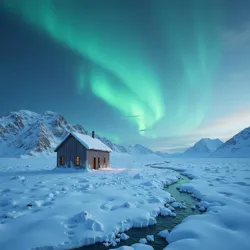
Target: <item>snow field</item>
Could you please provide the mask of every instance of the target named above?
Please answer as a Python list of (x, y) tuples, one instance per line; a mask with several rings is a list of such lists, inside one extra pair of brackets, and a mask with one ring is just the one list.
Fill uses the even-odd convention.
[(175, 159), (169, 167), (179, 171), (183, 174), (192, 178), (190, 182), (184, 184), (179, 187), (180, 192), (187, 192), (201, 201), (196, 204), (197, 209), (207, 212), (200, 215), (195, 215), (187, 217), (184, 221), (172, 230), (166, 237), (169, 244), (165, 249), (170, 250), (184, 249), (187, 250), (209, 249), (218, 250), (224, 249), (231, 250), (239, 249), (246, 250), (250, 249), (250, 243), (248, 239), (250, 234), (250, 159), (190, 159), (180, 160)]
[[(126, 169), (126, 168), (100, 170), (91, 172), (68, 169), (42, 170), (25, 171), (25, 167), (21, 172), (14, 172), (12, 168), (1, 173), (0, 178), (0, 249), (10, 250), (15, 249), (33, 249), (37, 247), (52, 246), (58, 249), (68, 249), (103, 241), (108, 246), (115, 246), (115, 240), (118, 233), (122, 233), (133, 227), (145, 227), (156, 223), (155, 217), (161, 213), (165, 203), (175, 201), (170, 194), (162, 189), (164, 185), (178, 181), (178, 175), (171, 170), (157, 170), (146, 167)], [(134, 249), (141, 249), (139, 245), (135, 244)], [(124, 234), (121, 234), (121, 239), (126, 238)]]
[[(118, 240), (124, 240), (128, 237), (124, 232), (133, 227), (144, 227), (156, 223), (156, 216), (160, 214), (164, 216), (174, 216), (175, 208), (185, 209), (185, 203), (176, 201), (170, 194), (161, 188), (166, 184), (170, 184), (178, 180), (178, 173), (171, 170), (176, 170), (193, 179), (179, 186), (180, 192), (186, 192), (200, 200), (192, 209), (206, 212), (200, 215), (191, 215), (185, 219), (170, 232), (166, 229), (158, 234), (170, 244), (164, 249), (169, 250), (195, 250), (206, 249), (221, 250), (250, 249), (248, 238), (250, 234), (250, 159), (171, 159), (170, 163), (157, 165), (167, 169), (148, 168), (144, 164), (159, 162), (159, 158), (148, 158), (132, 159), (125, 155), (115, 155), (112, 159), (113, 169), (108, 169), (90, 172), (67, 169), (58, 169), (51, 172), (52, 161), (48, 159), (35, 163), (34, 159), (10, 159), (0, 160), (1, 173), (0, 178), (0, 249), (28, 249), (34, 249), (41, 246), (53, 246), (57, 249), (67, 249), (97, 242), (104, 242), (108, 249), (114, 248)], [(145, 249), (152, 250), (152, 246), (142, 243), (148, 243), (153, 235), (145, 235), (146, 242), (121, 247), (116, 249), (123, 250)], [(15, 172), (15, 164), (19, 166)]]

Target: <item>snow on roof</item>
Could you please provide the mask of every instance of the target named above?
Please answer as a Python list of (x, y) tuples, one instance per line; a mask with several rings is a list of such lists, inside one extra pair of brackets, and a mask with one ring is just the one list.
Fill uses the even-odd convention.
[(113, 151), (106, 145), (98, 139), (96, 138), (92, 138), (91, 136), (78, 133), (74, 132), (70, 132), (63, 141), (56, 147), (55, 151), (57, 150), (66, 139), (70, 135), (71, 135), (77, 139), (86, 149), (98, 150), (102, 151), (111, 152)]

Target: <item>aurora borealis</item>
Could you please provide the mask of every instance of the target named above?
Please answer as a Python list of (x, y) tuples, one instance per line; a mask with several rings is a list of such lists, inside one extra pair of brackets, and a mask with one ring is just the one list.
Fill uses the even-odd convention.
[[(82, 124), (88, 128), (95, 128), (103, 135), (120, 142), (131, 143), (140, 140), (147, 142), (159, 138), (181, 136), (190, 133), (212, 119), (209, 114), (213, 113), (212, 102), (217, 79), (223, 60), (223, 35), (229, 7), (225, 8), (225, 0), (176, 0), (130, 0), (124, 1), (108, 0), (104, 1), (96, 0), (42, 0), (2, 0), (1, 9), (4, 15), (13, 19), (28, 33), (52, 43), (61, 49), (60, 53), (71, 54), (68, 60), (66, 55), (61, 63), (71, 64), (66, 71), (70, 71), (70, 85), (76, 94), (71, 98), (72, 102), (64, 107), (63, 100), (60, 108), (55, 108), (71, 120)], [(65, 88), (58, 82), (53, 82), (53, 88)], [(54, 65), (48, 61), (43, 63), (47, 65), (53, 69)], [(38, 71), (36, 77), (44, 73)], [(42, 47), (45, 54), (47, 47)], [(94, 117), (96, 112), (100, 118)], [(62, 68), (61, 74), (66, 74)]]

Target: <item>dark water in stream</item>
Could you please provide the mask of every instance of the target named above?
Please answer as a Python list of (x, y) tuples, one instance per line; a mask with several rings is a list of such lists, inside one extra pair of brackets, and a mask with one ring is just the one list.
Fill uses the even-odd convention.
[(187, 177), (182, 176), (178, 182), (167, 187), (164, 189), (168, 192), (179, 202), (183, 201), (185, 203), (186, 209), (180, 209), (176, 208), (175, 212), (177, 217), (172, 217), (166, 216), (168, 217), (159, 216), (156, 218), (157, 224), (148, 227), (140, 228), (133, 228), (125, 232), (130, 238), (117, 244), (117, 246), (113, 247), (105, 247), (102, 243), (98, 243), (91, 245), (73, 249), (76, 250), (105, 250), (117, 248), (124, 245), (128, 245), (129, 246), (135, 243), (138, 243), (141, 238), (146, 238), (147, 235), (154, 235), (154, 242), (148, 242), (155, 250), (159, 250), (164, 248), (167, 246), (167, 242), (162, 238), (157, 235), (160, 231), (167, 229), (170, 231), (177, 225), (181, 223), (183, 219), (190, 215), (199, 214), (201, 213), (196, 210), (194, 211), (190, 208), (196, 204), (197, 200), (191, 197), (191, 195), (186, 193), (182, 193), (177, 190), (178, 186), (188, 181)]

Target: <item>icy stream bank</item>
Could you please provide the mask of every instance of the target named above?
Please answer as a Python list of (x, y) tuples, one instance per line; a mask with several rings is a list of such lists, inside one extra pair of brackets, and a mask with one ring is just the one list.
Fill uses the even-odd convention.
[(175, 208), (171, 208), (176, 215), (177, 216), (163, 216), (159, 215), (156, 219), (158, 223), (147, 227), (137, 228), (133, 228), (129, 229), (126, 233), (130, 238), (125, 241), (119, 241), (119, 237), (117, 237), (117, 245), (114, 247), (110, 247), (108, 248), (101, 243), (98, 243), (91, 245), (78, 248), (74, 248), (74, 250), (94, 250), (115, 249), (121, 246), (126, 245), (131, 245), (139, 242), (141, 238), (146, 238), (147, 235), (154, 235), (154, 241), (148, 242), (148, 245), (152, 246), (155, 250), (162, 249), (167, 246), (166, 240), (158, 235), (159, 232), (168, 229), (169, 232), (177, 225), (181, 223), (183, 219), (190, 215), (199, 214), (201, 213), (196, 209), (194, 209), (197, 200), (192, 197), (187, 193), (179, 192), (177, 188), (178, 186), (187, 182), (188, 178), (182, 175), (178, 182), (165, 187), (164, 190), (170, 193), (179, 203), (174, 204), (177, 205), (180, 203), (187, 208), (181, 208), (177, 207)]

